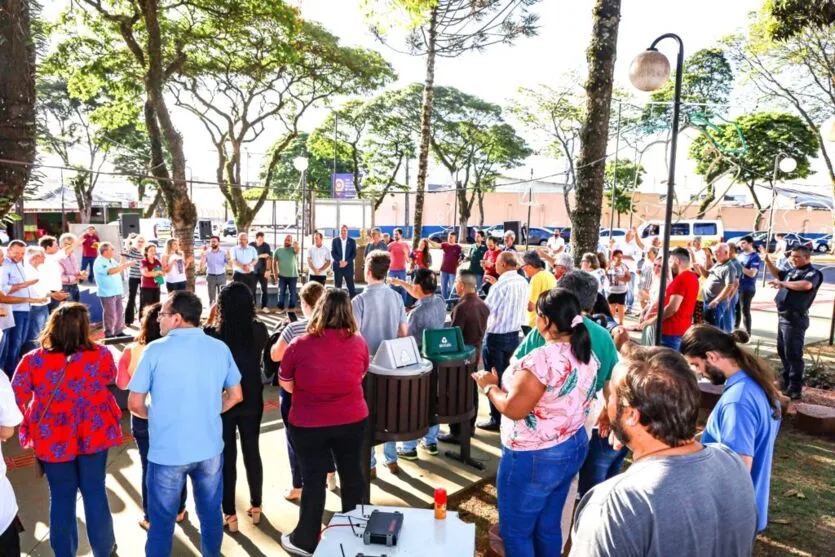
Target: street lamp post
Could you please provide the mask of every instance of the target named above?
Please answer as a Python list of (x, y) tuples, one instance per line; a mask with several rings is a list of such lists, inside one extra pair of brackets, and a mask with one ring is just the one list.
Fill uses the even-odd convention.
[(683, 42), (677, 34), (667, 33), (655, 39), (647, 50), (636, 57), (631, 64), (629, 73), (632, 84), (639, 90), (648, 92), (659, 89), (669, 79), (670, 63), (666, 56), (656, 49), (657, 43), (669, 38), (674, 39), (678, 44), (679, 48), (676, 60), (676, 70), (672, 122), (672, 130), (664, 228), (662, 267), (660, 278), (656, 326), (656, 346), (661, 344), (667, 280), (669, 268), (670, 232), (672, 218), (677, 142), (680, 116), (684, 53)]
[(306, 203), (307, 199), (306, 182), (306, 175), (309, 163), (308, 158), (301, 156), (293, 159), (293, 164), (295, 169), (301, 172), (302, 200), (301, 221), (301, 237), (299, 257), (300, 258), (299, 269), (301, 270), (302, 264), (300, 263), (304, 261), (303, 252), (304, 254), (304, 242), (306, 226)]
[[(767, 234), (767, 240), (765, 246), (766, 252), (768, 252), (772, 236), (773, 226), (773, 220), (777, 195), (776, 183), (778, 176), (778, 170), (789, 173), (795, 170), (797, 166), (796, 160), (782, 151), (775, 156), (774, 162), (772, 184), (772, 200), (769, 214), (769, 218)], [(766, 281), (766, 270), (763, 271), (762, 285), (764, 288)]]
[[(821, 128), (821, 133), (823, 141), (828, 142), (835, 142), (835, 115), (825, 121)], [(835, 300), (833, 300), (833, 308), (829, 341), (829, 345), (831, 346), (835, 340)]]

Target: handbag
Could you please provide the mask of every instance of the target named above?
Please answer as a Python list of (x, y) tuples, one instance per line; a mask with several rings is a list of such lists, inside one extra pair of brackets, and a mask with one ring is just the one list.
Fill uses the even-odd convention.
[[(71, 356), (67, 356), (64, 369), (56, 384), (56, 385), (41, 414), (41, 418), (46, 414), (65, 376), (69, 366)], [(41, 478), (45, 475), (45, 472), (42, 461), (36, 457), (35, 460), (36, 465), (35, 469), (36, 477)]]

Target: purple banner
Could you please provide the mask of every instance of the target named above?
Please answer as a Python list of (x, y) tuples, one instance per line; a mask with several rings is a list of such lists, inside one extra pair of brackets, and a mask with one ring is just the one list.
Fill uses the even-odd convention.
[(332, 198), (341, 199), (357, 199), (357, 192), (353, 174), (349, 173), (344, 173), (342, 174), (332, 174), (332, 181), (331, 194)]

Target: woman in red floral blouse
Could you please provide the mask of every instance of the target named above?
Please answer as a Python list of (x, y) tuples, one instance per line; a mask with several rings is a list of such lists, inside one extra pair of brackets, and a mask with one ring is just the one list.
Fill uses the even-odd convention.
[(115, 546), (113, 524), (105, 489), (107, 450), (122, 443), (121, 412), (108, 387), (116, 378), (116, 367), (109, 349), (93, 342), (90, 336), (89, 317), (86, 306), (76, 303), (68, 303), (59, 307), (50, 317), (40, 339), (42, 348), (31, 352), (24, 356), (17, 367), (12, 383), (17, 403), (24, 415), (20, 430), (21, 447), (33, 449), (45, 472), (50, 490), (50, 542), (56, 557), (68, 557), (76, 555), (78, 544), (76, 521), (76, 496), (80, 488), (84, 504), (88, 538), (95, 557), (110, 556)]

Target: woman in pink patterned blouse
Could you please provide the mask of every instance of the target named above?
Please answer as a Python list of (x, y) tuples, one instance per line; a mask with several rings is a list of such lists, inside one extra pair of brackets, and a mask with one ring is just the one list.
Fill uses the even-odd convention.
[(541, 295), (536, 304), (537, 328), (547, 343), (514, 363), (503, 374), (503, 386), (499, 387), (496, 370), (478, 372), (474, 377), (489, 399), (503, 415), (501, 424), (502, 454), (497, 479), (500, 530), (506, 554), (527, 557), (551, 555), (562, 544), (560, 522), (562, 511), (571, 481), (582, 465), (588, 449), (588, 437), (583, 426), (594, 391), (597, 363), (591, 356), (591, 340), (580, 314), (579, 302), (574, 294), (566, 290), (555, 288)]

